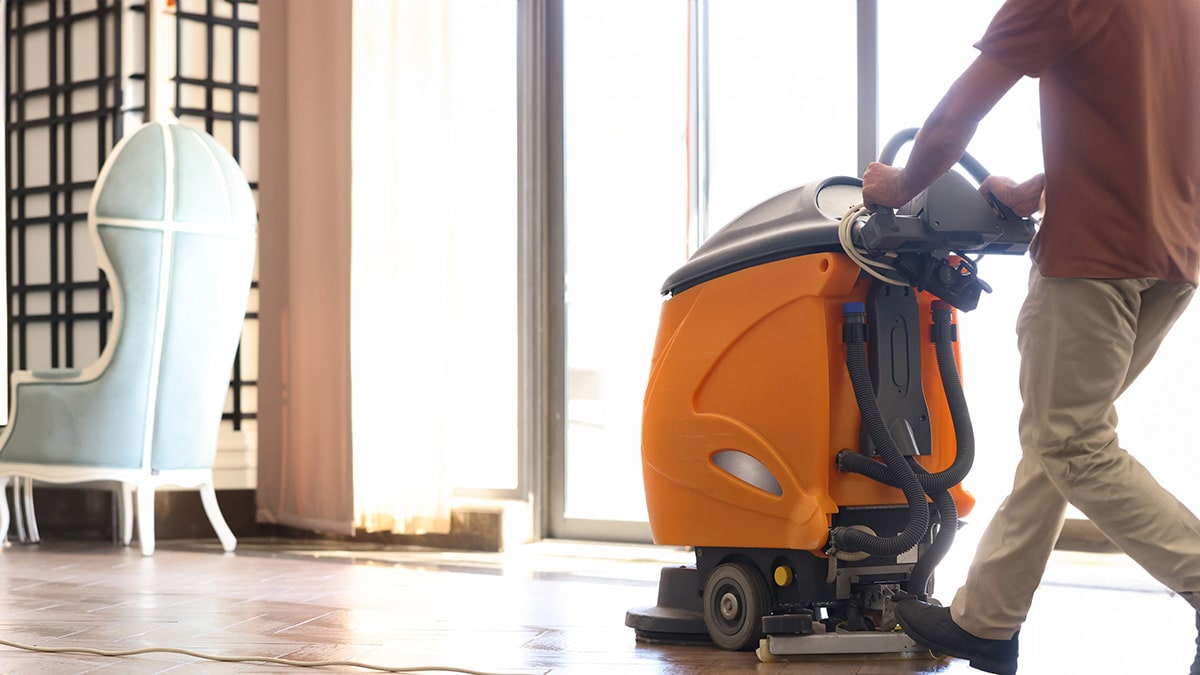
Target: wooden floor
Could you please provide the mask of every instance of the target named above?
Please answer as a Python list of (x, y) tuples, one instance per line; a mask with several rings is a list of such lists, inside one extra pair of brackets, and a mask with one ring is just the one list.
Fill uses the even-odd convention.
[[(304, 660), (352, 660), (399, 668), (439, 666), (499, 673), (676, 673), (861, 675), (974, 672), (962, 661), (927, 658), (826, 660), (763, 664), (751, 653), (730, 653), (710, 647), (652, 646), (638, 643), (624, 623), (625, 610), (655, 603), (658, 570), (686, 553), (667, 549), (544, 542), (503, 554), (378, 551), (311, 550), (274, 543), (243, 542), (237, 554), (220, 554), (213, 541), (195, 544), (162, 542), (155, 556), (145, 559), (134, 549), (82, 543), (11, 545), (0, 552), (0, 575), (5, 589), (0, 614), (0, 639), (47, 647), (89, 647), (110, 650), (173, 646), (223, 656), (265, 656)], [(1195, 635), (1191, 610), (1115, 555), (1056, 555), (1022, 637), (1022, 674), (1187, 673)], [(370, 672), (349, 666), (311, 670), (258, 663), (220, 663), (178, 654), (157, 653), (117, 658), (86, 655), (46, 655), (0, 646), (0, 673), (310, 672)], [(962, 564), (961, 555), (941, 577), (954, 578)]]

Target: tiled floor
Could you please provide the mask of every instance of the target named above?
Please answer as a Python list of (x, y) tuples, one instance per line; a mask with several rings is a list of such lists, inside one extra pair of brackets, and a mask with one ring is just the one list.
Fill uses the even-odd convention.
[[(399, 551), (355, 552), (292, 549), (243, 542), (237, 554), (220, 554), (213, 545), (163, 542), (153, 558), (103, 544), (45, 543), (39, 546), (12, 545), (0, 552), (0, 578), (3, 584), (0, 639), (51, 647), (91, 647), (109, 650), (170, 646), (225, 656), (252, 655), (306, 660), (345, 659), (392, 667), (440, 666), (500, 673), (727, 673), (849, 675), (974, 672), (962, 661), (861, 659), (762, 664), (753, 654), (724, 652), (710, 647), (651, 646), (638, 643), (623, 622), (626, 609), (655, 603), (658, 569), (687, 555), (678, 550), (543, 542), (504, 555)], [(1190, 609), (1115, 556), (1057, 555), (1022, 635), (1021, 674), (1186, 673), (1192, 658), (1194, 631)], [(213, 662), (178, 654), (156, 653), (119, 658), (84, 655), (44, 655), (0, 646), (0, 673), (158, 672), (311, 672), (277, 665)], [(962, 560), (950, 560), (940, 582), (956, 577)], [(312, 672), (371, 672), (351, 667), (328, 667)]]

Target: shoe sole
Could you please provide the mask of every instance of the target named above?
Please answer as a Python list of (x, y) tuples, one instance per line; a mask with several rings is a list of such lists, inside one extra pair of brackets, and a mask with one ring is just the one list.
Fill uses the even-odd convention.
[(967, 660), (972, 668), (997, 675), (1016, 675), (1017, 668), (1015, 664), (966, 654), (953, 649), (949, 649), (930, 640), (910, 628), (902, 618), (900, 623), (905, 632), (916, 641), (927, 648), (936, 655), (943, 655)]

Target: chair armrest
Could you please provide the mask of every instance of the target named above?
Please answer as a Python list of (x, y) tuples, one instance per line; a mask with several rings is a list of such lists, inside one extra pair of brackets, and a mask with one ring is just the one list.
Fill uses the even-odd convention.
[(83, 370), (75, 368), (57, 368), (55, 369), (47, 369), (27, 371), (32, 381), (51, 381), (73, 379), (79, 378)]

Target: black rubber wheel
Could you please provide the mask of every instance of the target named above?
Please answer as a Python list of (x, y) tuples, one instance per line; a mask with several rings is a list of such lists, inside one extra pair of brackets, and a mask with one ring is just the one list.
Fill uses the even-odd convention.
[(723, 649), (741, 651), (756, 649), (763, 635), (761, 627), (762, 619), (769, 610), (769, 593), (762, 575), (752, 566), (740, 563), (723, 563), (714, 570), (705, 584), (704, 595), (704, 619), (709, 635), (716, 644)]

